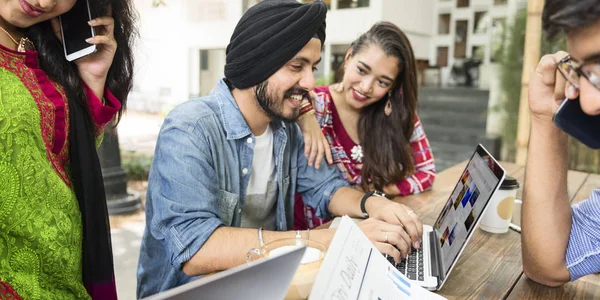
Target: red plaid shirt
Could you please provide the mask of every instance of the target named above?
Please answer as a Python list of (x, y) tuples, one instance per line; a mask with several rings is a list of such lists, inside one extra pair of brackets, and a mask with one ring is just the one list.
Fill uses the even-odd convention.
[[(315, 115), (331, 148), (334, 163), (345, 180), (354, 185), (359, 185), (362, 181), (358, 162), (352, 158), (352, 150), (356, 145), (347, 134), (340, 120), (330, 93), (328, 86), (315, 88), (317, 97), (314, 101)], [(411, 146), (413, 151), (412, 156), (415, 167), (415, 173), (406, 177), (396, 184), (401, 196), (420, 193), (431, 188), (435, 177), (435, 165), (433, 155), (428, 141), (418, 116), (415, 115), (414, 131), (410, 139)], [(321, 219), (316, 217), (312, 208), (304, 205), (301, 196), (296, 194), (294, 229), (300, 229), (313, 228), (321, 225), (329, 221), (329, 219)]]

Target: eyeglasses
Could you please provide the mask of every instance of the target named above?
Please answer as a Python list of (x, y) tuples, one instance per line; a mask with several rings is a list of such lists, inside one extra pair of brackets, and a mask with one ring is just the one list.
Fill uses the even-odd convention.
[(585, 78), (595, 87), (600, 90), (600, 59), (591, 60), (584, 62), (580, 64), (575, 60), (568, 55), (556, 64), (557, 68), (560, 72), (570, 84), (572, 84), (575, 88), (579, 89), (580, 85), (580, 79), (582, 75)]

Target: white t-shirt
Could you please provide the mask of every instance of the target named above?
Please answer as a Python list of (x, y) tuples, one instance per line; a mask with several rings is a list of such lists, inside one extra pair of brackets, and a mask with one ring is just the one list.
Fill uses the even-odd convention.
[(254, 153), (251, 172), (249, 182), (247, 188), (241, 222), (241, 227), (250, 228), (254, 228), (263, 227), (268, 230), (274, 230), (276, 218), (276, 204), (278, 188), (275, 176), (274, 143), (273, 131), (269, 125), (263, 134), (255, 137)]

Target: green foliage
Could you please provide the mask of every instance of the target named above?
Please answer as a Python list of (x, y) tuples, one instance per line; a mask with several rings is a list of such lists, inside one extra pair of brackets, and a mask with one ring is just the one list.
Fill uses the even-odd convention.
[(165, 0), (152, 0), (152, 7), (155, 7), (166, 6)]
[[(508, 43), (501, 60), (501, 69), (500, 73), (501, 79), (501, 87), (503, 94), (502, 108), (504, 112), (505, 116), (503, 135), (503, 142), (510, 156), (514, 156), (516, 148), (516, 140), (519, 104), (521, 89), (521, 74), (522, 76), (524, 46), (526, 26), (526, 10), (522, 9), (518, 11), (513, 24), (509, 25), (508, 34)], [(512, 161), (513, 157), (506, 158)]]
[(148, 179), (149, 172), (152, 162), (153, 157), (147, 155), (141, 154), (137, 154), (135, 152), (131, 153), (122, 153), (122, 166), (126, 173), (127, 180), (132, 180), (147, 181)]
[[(521, 87), (522, 72), (524, 62), (525, 38), (527, 14), (526, 9), (524, 8), (518, 11), (513, 23), (508, 27), (508, 43), (503, 54), (501, 62), (501, 87), (503, 94), (502, 109), (505, 115), (503, 142), (508, 151), (509, 157), (504, 159), (513, 160), (516, 152), (516, 140), (518, 121), (518, 117)], [(549, 42), (544, 35), (542, 39), (541, 52), (542, 55), (566, 49), (566, 43), (564, 37)]]
[(333, 83), (334, 74), (332, 72), (329, 77), (321, 76), (315, 80), (315, 86), (323, 86), (328, 85)]

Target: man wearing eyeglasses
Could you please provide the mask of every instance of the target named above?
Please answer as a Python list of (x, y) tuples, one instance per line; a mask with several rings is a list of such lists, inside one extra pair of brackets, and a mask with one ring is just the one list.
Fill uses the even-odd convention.
[(546, 0), (543, 16), (544, 30), (552, 37), (561, 32), (567, 34), (567, 49), (569, 53), (560, 52), (542, 57), (531, 78), (529, 90), (529, 105), (531, 116), (531, 128), (523, 200), (522, 223), (522, 242), (523, 268), (526, 275), (533, 280), (548, 286), (558, 286), (586, 275), (600, 272), (600, 190), (594, 190), (589, 199), (571, 207), (567, 191), (568, 136), (553, 124), (552, 118), (554, 113), (565, 98), (575, 99), (579, 96), (582, 109), (587, 115), (600, 115), (600, 7), (597, 0)]

